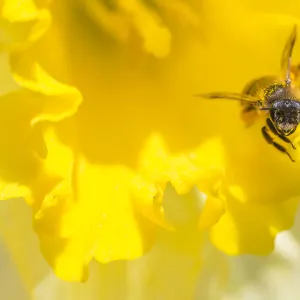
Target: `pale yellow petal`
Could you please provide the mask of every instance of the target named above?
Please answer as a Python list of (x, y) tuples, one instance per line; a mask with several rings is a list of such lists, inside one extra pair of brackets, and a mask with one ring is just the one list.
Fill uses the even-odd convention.
[[(40, 253), (37, 237), (32, 228), (32, 216), (31, 209), (21, 199), (3, 202), (0, 203), (0, 234), (1, 244), (4, 245), (8, 252), (11, 260), (17, 270), (16, 274), (17, 278), (14, 281), (20, 280), (28, 296), (30, 296), (35, 287), (47, 272), (49, 272), (49, 267)], [(24, 297), (24, 299), (30, 299)]]

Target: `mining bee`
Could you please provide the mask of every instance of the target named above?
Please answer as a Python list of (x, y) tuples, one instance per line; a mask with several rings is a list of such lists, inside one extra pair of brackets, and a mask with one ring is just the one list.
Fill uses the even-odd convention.
[[(292, 53), (296, 39), (297, 31), (297, 26), (295, 25), (291, 34), (285, 45), (282, 55), (281, 62), (281, 67), (283, 74), (282, 79), (277, 76), (267, 76), (254, 80), (245, 88), (241, 94), (237, 93), (218, 92), (214, 93), (194, 95), (199, 97), (213, 99), (223, 99), (240, 100), (243, 107), (242, 115), (249, 114), (255, 115), (262, 114), (266, 114), (266, 123), (262, 130), (262, 135), (266, 141), (280, 151), (288, 155), (290, 159), (294, 162), (294, 160), (284, 145), (289, 143), (294, 150), (296, 148), (293, 143), (288, 137), (295, 132), (300, 121), (300, 104), (299, 89), (295, 86), (291, 77), (291, 61)], [(281, 139), (281, 143), (277, 142)]]

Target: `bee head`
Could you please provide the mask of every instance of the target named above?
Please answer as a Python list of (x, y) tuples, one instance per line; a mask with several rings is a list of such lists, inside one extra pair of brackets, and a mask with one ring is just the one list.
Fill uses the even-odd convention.
[(300, 103), (292, 100), (281, 100), (275, 102), (270, 112), (270, 116), (278, 132), (286, 136), (290, 135), (291, 134), (295, 131), (297, 127), (300, 122)]
[(275, 123), (276, 127), (280, 133), (286, 136), (287, 136), (293, 133), (296, 129), (298, 125), (297, 123), (293, 123), (286, 121), (281, 121), (283, 122), (279, 122)]

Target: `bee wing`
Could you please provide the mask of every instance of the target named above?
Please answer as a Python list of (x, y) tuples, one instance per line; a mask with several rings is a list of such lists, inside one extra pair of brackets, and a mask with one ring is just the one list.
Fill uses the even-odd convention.
[(250, 103), (256, 106), (257, 105), (262, 105), (261, 100), (262, 99), (248, 95), (236, 93), (218, 92), (214, 92), (216, 93), (200, 94), (196, 94), (195, 96), (197, 97), (209, 99), (216, 99), (235, 100), (242, 101)]
[(269, 86), (277, 82), (280, 82), (280, 78), (278, 78), (274, 76), (266, 76), (256, 79), (253, 80), (246, 85), (242, 93), (244, 95), (249, 95), (253, 97), (263, 98), (264, 96), (264, 90)]
[(292, 54), (296, 39), (297, 33), (297, 25), (295, 25), (293, 29), (291, 34), (288, 39), (283, 50), (281, 60), (281, 69), (283, 73), (285, 79), (286, 79), (290, 78), (290, 74), (291, 60)]

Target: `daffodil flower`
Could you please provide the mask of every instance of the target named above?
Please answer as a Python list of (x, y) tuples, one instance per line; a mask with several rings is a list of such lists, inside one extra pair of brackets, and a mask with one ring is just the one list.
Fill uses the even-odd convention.
[(22, 198), (32, 207), (34, 228), (38, 235), (43, 255), (59, 277), (67, 280), (78, 281), (87, 279), (89, 263), (94, 259), (100, 262), (138, 258), (152, 247), (158, 228), (176, 230), (175, 224), (165, 216), (163, 201), (166, 186), (170, 182), (179, 195), (187, 194), (195, 185), (205, 196), (204, 201), (198, 203), (202, 208), (198, 223), (199, 230), (208, 230), (214, 245), (228, 254), (248, 253), (265, 254), (271, 252), (276, 234), (292, 225), (300, 194), (297, 179), (300, 164), (293, 164), (283, 155), (265, 143), (260, 134), (263, 119), (247, 129), (240, 117), (240, 105), (236, 103), (203, 101), (192, 97), (196, 93), (217, 90), (240, 91), (249, 80), (271, 73), (278, 73), (280, 54), (292, 27), (298, 20), (290, 15), (288, 10), (297, 4), (295, 0), (286, 8), (286, 14), (281, 13), (282, 3), (272, 1), (272, 11), (257, 8), (252, 2), (186, 1), (100, 1), (59, 1), (5, 0), (1, 7), (0, 50), (8, 52), (12, 76), (17, 86), (14, 90), (1, 96), (0, 109), (1, 134), (0, 157), (1, 199)]

